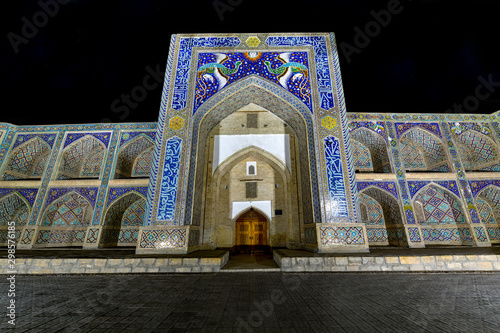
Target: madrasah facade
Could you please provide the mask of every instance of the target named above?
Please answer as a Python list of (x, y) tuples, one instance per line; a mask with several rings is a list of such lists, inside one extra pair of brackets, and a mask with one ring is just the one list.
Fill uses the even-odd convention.
[(326, 253), (370, 251), (370, 247), (391, 246), (421, 248), (431, 245), (448, 245), (487, 247), (500, 242), (500, 128), (498, 115), (346, 113), (335, 35), (331, 33), (172, 35), (158, 122), (148, 123), (24, 126), (0, 123), (0, 246), (7, 246), (9, 226), (15, 225), (17, 248), (80, 247), (84, 249), (135, 247), (137, 253), (184, 254), (199, 250), (226, 249), (237, 251), (284, 248)]

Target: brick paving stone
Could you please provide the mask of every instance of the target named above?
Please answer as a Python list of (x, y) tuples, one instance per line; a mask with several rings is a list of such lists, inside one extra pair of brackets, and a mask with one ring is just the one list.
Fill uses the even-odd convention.
[[(16, 308), (17, 318), (16, 332), (286, 332), (367, 332), (371, 333), (408, 332), (500, 332), (500, 273), (446, 273), (442, 274), (392, 273), (375, 274), (371, 273), (313, 273), (303, 274), (263, 272), (259, 273), (216, 273), (197, 275), (106, 275), (20, 276), (17, 282)], [(0, 285), (0, 303), (7, 304), (6, 284)], [(10, 327), (2, 317), (0, 332)]]

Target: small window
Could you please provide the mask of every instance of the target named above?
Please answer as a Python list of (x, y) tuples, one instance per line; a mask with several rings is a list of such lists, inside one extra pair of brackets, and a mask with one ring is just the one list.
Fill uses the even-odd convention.
[(258, 128), (258, 114), (247, 114), (247, 128)]
[(257, 182), (246, 182), (246, 198), (257, 198)]
[(275, 210), (275, 216), (282, 215), (282, 210)]
[(246, 174), (249, 175), (257, 175), (256, 163), (255, 161), (251, 161), (246, 163)]

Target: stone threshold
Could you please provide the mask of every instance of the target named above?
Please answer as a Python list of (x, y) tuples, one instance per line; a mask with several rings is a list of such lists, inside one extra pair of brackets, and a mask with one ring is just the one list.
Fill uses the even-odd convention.
[(229, 259), (229, 251), (223, 251), (220, 255), (213, 257), (159, 257), (113, 258), (16, 258), (14, 267), (10, 268), (8, 258), (0, 258), (0, 275), (4, 275), (17, 274), (21, 275), (68, 274), (113, 274), (136, 273), (204, 273), (219, 272)]
[(337, 255), (317, 254), (305, 251), (281, 249), (273, 251), (273, 257), (280, 267), (282, 272), (474, 272), (479, 271), (496, 272), (500, 272), (500, 255), (494, 254), (448, 254), (444, 255), (434, 254), (430, 254), (408, 255), (405, 253), (398, 255), (391, 252), (386, 255), (371, 255), (367, 254), (343, 255), (335, 254)]

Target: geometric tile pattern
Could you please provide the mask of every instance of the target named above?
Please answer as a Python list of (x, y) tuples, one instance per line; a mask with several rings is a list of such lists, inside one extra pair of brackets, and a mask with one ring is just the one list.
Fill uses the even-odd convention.
[[(144, 212), (145, 206), (141, 204), (141, 201), (145, 203), (144, 197), (143, 197), (135, 192), (129, 192), (113, 202), (106, 211), (103, 227), (120, 228), (125, 223), (126, 226), (138, 226), (142, 225), (142, 220)], [(137, 202), (138, 202), (136, 206), (132, 205)], [(124, 216), (127, 211), (128, 216)]]
[(30, 244), (32, 240), (34, 235), (35, 229), (25, 229), (25, 231), (23, 237), (21, 241), (21, 244)]
[(83, 245), (86, 233), (86, 229), (77, 229), (73, 230), (40, 230), (35, 244), (47, 244), (45, 243), (54, 244), (79, 245)]
[(201, 236), (200, 230), (190, 230), (189, 235), (189, 240), (188, 242), (189, 246), (196, 246), (200, 244), (200, 234)]
[(408, 230), (409, 235), (410, 239), (410, 242), (421, 242), (420, 233), (418, 228), (414, 227), (409, 227)]
[(147, 135), (141, 135), (135, 137), (120, 148), (116, 164), (115, 178), (148, 177), (151, 170), (152, 153), (154, 147), (154, 143)]
[(401, 217), (400, 206), (398, 202), (395, 197), (383, 190), (381, 190), (375, 187), (370, 187), (363, 190), (359, 194), (364, 194), (368, 196), (377, 202), (380, 206), (382, 208), (383, 216), (386, 225), (393, 225), (404, 224)]
[(486, 242), (488, 240), (487, 237), (485, 229), (482, 227), (474, 227), (474, 229), (476, 236), (478, 240), (478, 241), (482, 242)]
[(87, 243), (96, 243), (97, 241), (98, 236), (99, 232), (99, 229), (89, 229), (87, 237)]
[(500, 241), (500, 227), (496, 226), (495, 227), (489, 226), (486, 227), (490, 241)]
[(147, 187), (111, 187), (109, 191), (107, 198), (106, 208), (107, 207), (109, 207), (112, 202), (128, 193), (132, 191), (136, 192), (145, 197), (148, 189)]
[(398, 197), (397, 188), (395, 182), (389, 181), (358, 181), (356, 183), (358, 191), (359, 192), (366, 188), (370, 186), (375, 186), (385, 190), (390, 193), (396, 198)]
[(397, 137), (400, 138), (401, 134), (414, 127), (420, 127), (425, 129), (433, 133), (438, 137), (441, 138), (441, 134), (438, 123), (419, 123), (411, 122), (409, 123), (396, 123), (394, 124), (396, 129)]
[(476, 197), (476, 205), (478, 210), (478, 214), (482, 222), (490, 227), (494, 226), (498, 226), (498, 222), (500, 221), (500, 188), (496, 186), (488, 186), (481, 190)]
[(430, 185), (416, 195), (414, 200), (418, 202), (422, 205), (425, 220), (417, 221), (422, 225), (448, 224), (459, 223), (465, 223), (465, 219), (460, 206), (456, 199), (445, 190), (432, 185)]
[(160, 247), (165, 248), (170, 248), (181, 247), (185, 246), (186, 240), (186, 229), (169, 229), (167, 230), (143, 230), (142, 236), (140, 244), (140, 248), (144, 249)]
[(360, 245), (365, 244), (363, 228), (361, 227), (320, 227), (320, 234), (321, 244), (326, 246), (333, 245), (347, 244), (352, 245)]
[(492, 209), (489, 204), (485, 200), (480, 197), (476, 197), (476, 205), (481, 222), (485, 224), (491, 224), (496, 225), (496, 222), (494, 214)]
[(0, 188), (0, 199), (10, 194), (15, 192), (21, 196), (22, 198), (26, 199), (27, 202), (30, 208), (33, 207), (34, 202), (37, 196), (38, 190), (38, 188)]
[[(412, 199), (416, 193), (423, 187), (431, 183), (431, 181), (408, 181), (408, 187), (411, 197)], [(459, 197), (460, 197), (460, 195), (456, 181), (433, 181), (432, 183), (438, 184), (439, 185), (449, 190)]]
[(367, 226), (366, 230), (369, 243), (373, 243), (377, 242), (377, 243), (381, 242), (386, 243), (388, 242), (388, 236), (386, 228), (377, 228), (369, 227)]
[(367, 148), (359, 142), (351, 138), (352, 154), (353, 159), (352, 162), (355, 169), (365, 171), (373, 171), (373, 165), (371, 161), (371, 157), (369, 149)]
[(0, 199), (0, 226), (7, 226), (9, 222), (14, 221), (16, 226), (25, 226), (28, 221), (29, 217), (30, 209), (26, 202), (21, 197), (18, 193), (15, 192), (1, 198)]
[(144, 215), (146, 207), (146, 199), (139, 199), (131, 204), (126, 210), (123, 215), (121, 226), (143, 226)]
[(423, 153), (418, 149), (415, 146), (413, 142), (409, 142), (405, 140), (400, 140), (400, 152), (404, 165), (407, 170), (427, 170)]
[(498, 163), (499, 157), (498, 146), (489, 138), (483, 134), (473, 130), (468, 130), (455, 137), (456, 142), (461, 151), (460, 157), (463, 159), (463, 163), (466, 170), (475, 170), (493, 164)]
[(151, 163), (152, 165), (154, 147), (152, 147), (138, 155), (133, 167), (131, 176), (134, 177), (149, 177), (149, 176), (151, 172)]
[[(357, 146), (353, 146), (353, 155), (355, 163), (363, 165), (372, 164), (373, 172), (391, 172), (390, 163), (388, 155), (387, 146), (386, 142), (382, 136), (374, 131), (363, 127), (361, 127), (354, 130), (350, 133), (351, 144), (356, 142)], [(368, 148), (369, 154), (364, 151)], [(355, 168), (360, 168), (355, 164), (354, 164)], [(370, 168), (369, 165), (363, 168)], [(355, 150), (359, 148), (359, 153)]]
[(128, 132), (123, 132), (121, 137), (120, 140), (120, 147), (123, 147), (125, 143), (126, 143), (138, 136), (144, 135), (150, 138), (153, 143), (155, 140), (155, 136), (156, 132), (152, 131), (136, 131), (132, 132), (126, 131)]
[(121, 229), (118, 235), (118, 244), (133, 244), (133, 245), (137, 244), (139, 229)]
[(369, 196), (359, 192), (360, 207), (361, 213), (361, 218), (362, 222), (368, 226), (372, 226), (377, 225), (385, 226), (385, 220), (384, 222), (383, 212), (382, 208), (378, 202)]
[(18, 134), (15, 139), (13, 143), (12, 148), (14, 149), (20, 145), (25, 143), (28, 141), (32, 140), (33, 138), (37, 138), (43, 140), (51, 149), (56, 138), (56, 134), (55, 133), (47, 134), (38, 133), (36, 134)]
[(9, 160), (4, 171), (4, 178), (5, 180), (8, 173), (9, 178), (20, 179), (39, 178), (41, 177), (46, 165), (48, 156), (50, 155), (51, 149), (49, 145), (43, 140), (38, 137), (35, 137), (16, 148), (11, 152)]
[(52, 203), (55, 200), (67, 193), (71, 192), (75, 192), (86, 198), (89, 203), (94, 207), (98, 190), (98, 188), (94, 187), (83, 187), (79, 188), (49, 188), (47, 198), (44, 206), (46, 207)]
[[(441, 139), (418, 127), (414, 127), (407, 131), (400, 137), (401, 149), (401, 153), (407, 169), (423, 169), (430, 170), (447, 164), (446, 154)], [(443, 170), (449, 171), (449, 168)]]
[(66, 194), (48, 206), (44, 213), (41, 224), (43, 226), (88, 226), (92, 220), (93, 212), (93, 206), (89, 203), (87, 199), (80, 194), (72, 191), (72, 192)]
[(102, 142), (91, 135), (86, 135), (73, 142), (64, 149), (59, 171), (58, 179), (96, 178), (98, 178), (100, 174), (102, 162), (106, 149)]
[(316, 234), (316, 227), (307, 227), (309, 228), (304, 228), (304, 240), (306, 244), (316, 244), (317, 235)]
[(438, 229), (421, 227), (422, 234), (425, 241), (437, 241), (441, 242), (458, 241), (462, 241), (461, 235), (458, 228), (440, 228)]
[(78, 140), (85, 137), (86, 136), (91, 136), (96, 139), (97, 139), (107, 148), (111, 136), (111, 132), (91, 132), (87, 133), (70, 133), (68, 134), (64, 143), (63, 147), (65, 150), (67, 146)]
[(496, 179), (491, 179), (489, 180), (484, 180), (478, 181), (474, 180), (470, 180), (469, 183), (471, 190), (472, 193), (474, 197), (484, 188), (489, 185), (493, 185), (500, 188), (500, 180)]

